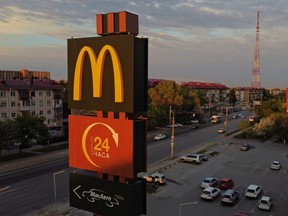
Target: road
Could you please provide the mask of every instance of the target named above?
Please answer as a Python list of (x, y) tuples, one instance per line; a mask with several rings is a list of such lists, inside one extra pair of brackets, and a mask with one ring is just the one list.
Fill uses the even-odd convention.
[[(0, 183), (0, 215), (5, 215), (14, 216), (24, 215), (36, 209), (40, 209), (55, 202), (55, 197), (57, 202), (57, 203), (69, 200), (69, 189), (68, 172), (75, 170), (67, 167), (67, 161), (59, 161), (59, 162), (42, 167), (38, 167), (32, 170), (28, 170), (1, 178)], [(218, 128), (223, 127), (223, 122), (218, 124), (209, 126), (202, 126), (198, 129), (193, 129), (186, 133), (181, 133), (182, 128), (177, 128), (175, 139), (174, 151), (175, 157), (185, 150), (208, 142), (210, 143), (219, 141), (225, 137), (217, 133)], [(171, 139), (166, 139), (161, 141), (155, 142), (153, 141), (148, 143), (148, 166), (158, 161), (170, 157), (170, 147)], [(236, 128), (240, 119), (229, 120), (229, 129), (232, 130)], [(61, 169), (65, 171), (56, 175), (54, 174)], [(169, 135), (170, 131), (163, 131)], [(56, 190), (56, 198), (55, 196), (55, 188)]]

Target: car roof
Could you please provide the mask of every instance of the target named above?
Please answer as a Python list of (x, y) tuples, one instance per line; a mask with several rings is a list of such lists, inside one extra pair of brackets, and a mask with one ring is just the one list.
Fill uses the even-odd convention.
[(236, 190), (230, 189), (226, 190), (223, 194), (223, 195), (227, 194), (231, 194)]
[(249, 189), (257, 189), (255, 188), (259, 187), (261, 186), (251, 184), (251, 185), (248, 186)]
[(211, 191), (215, 189), (218, 189), (214, 187), (208, 187), (203, 190), (204, 191)]
[(274, 161), (271, 163), (281, 163), (278, 161)]
[(262, 196), (261, 200), (264, 200), (269, 201), (271, 198), (267, 196)]

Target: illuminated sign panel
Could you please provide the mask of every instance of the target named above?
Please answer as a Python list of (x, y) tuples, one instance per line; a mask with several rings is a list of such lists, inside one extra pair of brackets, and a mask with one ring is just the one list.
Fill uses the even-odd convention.
[(145, 122), (144, 120), (135, 120), (117, 119), (97, 117), (70, 115), (69, 118), (69, 165), (72, 167), (103, 173), (129, 178), (135, 178), (138, 172), (142, 172), (146, 170), (146, 152), (145, 139), (146, 135)]
[(96, 110), (120, 112), (133, 113), (140, 111), (145, 111), (147, 107), (147, 87), (148, 39), (137, 38), (132, 35), (109, 35), (111, 36), (89, 38), (71, 39), (68, 40), (68, 71), (69, 89), (68, 96), (69, 108), (74, 109)]
[(82, 174), (70, 173), (69, 179), (70, 183), (69, 185), (70, 189), (70, 205), (77, 208), (96, 213), (103, 215), (107, 215), (111, 216), (115, 215), (119, 216), (120, 215), (131, 216), (138, 215), (146, 213), (146, 184), (145, 180), (138, 179), (132, 182), (128, 183), (113, 182), (106, 180), (101, 179), (97, 179), (96, 177), (84, 175)]

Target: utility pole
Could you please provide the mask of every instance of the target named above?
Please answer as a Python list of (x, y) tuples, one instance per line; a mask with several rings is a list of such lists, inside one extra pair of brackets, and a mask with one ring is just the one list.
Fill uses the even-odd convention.
[(228, 127), (228, 108), (226, 105), (226, 113), (225, 126), (226, 131)]
[(175, 120), (174, 111), (173, 113), (172, 109), (170, 105), (170, 109), (169, 113), (172, 118), (172, 127), (171, 142), (171, 148), (170, 159), (173, 160), (174, 158), (174, 128)]

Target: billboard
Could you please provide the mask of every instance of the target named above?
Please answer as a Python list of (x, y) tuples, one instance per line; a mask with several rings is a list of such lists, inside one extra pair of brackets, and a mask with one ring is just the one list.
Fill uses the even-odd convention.
[(112, 182), (107, 180), (97, 178), (93, 176), (89, 176), (81, 174), (74, 173), (70, 173), (69, 178), (70, 186), (70, 206), (78, 208), (83, 210), (92, 212), (103, 215), (110, 215), (108, 216), (119, 215), (132, 216), (146, 213), (146, 184), (145, 180), (139, 179), (129, 183)]
[(128, 34), (126, 35), (111, 35), (103, 37), (97, 37), (74, 39), (68, 39), (68, 74), (69, 86), (68, 100), (69, 108), (73, 109), (96, 110), (120, 112), (133, 113), (140, 111), (146, 111), (147, 106), (148, 52), (148, 39), (144, 38), (137, 38), (133, 35)]
[(129, 178), (136, 178), (138, 172), (146, 171), (146, 124), (145, 120), (130, 120), (120, 117), (119, 119), (113, 118), (104, 118), (101, 116), (85, 116), (69, 115), (69, 165), (72, 167), (103, 173)]

